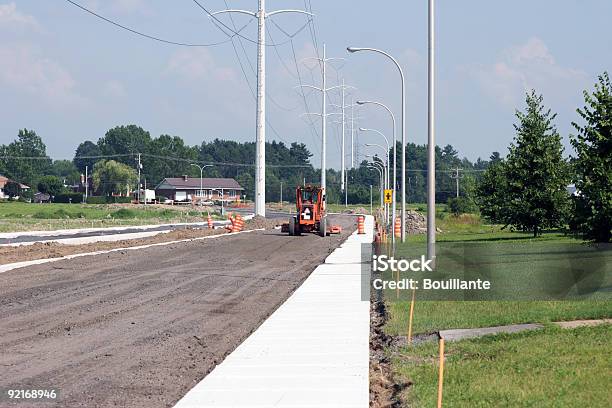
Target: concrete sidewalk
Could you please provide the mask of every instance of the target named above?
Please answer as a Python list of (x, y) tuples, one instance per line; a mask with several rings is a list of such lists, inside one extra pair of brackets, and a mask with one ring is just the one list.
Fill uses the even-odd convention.
[(281, 307), (274, 312), (264, 323), (218, 366), (179, 401), (174, 408), (233, 407), (369, 407), (369, 301), (361, 301), (361, 261), (369, 258), (369, 254), (361, 254), (361, 244), (373, 241), (373, 217), (366, 216), (366, 235), (353, 234), (319, 266)]

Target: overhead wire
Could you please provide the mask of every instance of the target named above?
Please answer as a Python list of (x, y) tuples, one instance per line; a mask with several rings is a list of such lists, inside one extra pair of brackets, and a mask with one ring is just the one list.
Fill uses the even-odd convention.
[[(101, 15), (72, 0), (66, 0), (67, 2), (88, 13), (102, 20), (115, 26), (139, 36), (166, 44), (179, 46), (192, 47), (212, 47), (228, 43), (234, 37), (232, 36), (228, 39), (222, 41), (211, 43), (191, 43), (168, 40), (133, 29)], [(251, 21), (235, 32), (233, 36), (237, 35), (247, 27), (251, 22)]]
[[(218, 18), (205, 7), (197, 0), (192, 1), (201, 9), (212, 19), (215, 24), (224, 34), (229, 35), (226, 31), (254, 44), (259, 44), (259, 41), (254, 40), (243, 35), (239, 32), (231, 28)], [(264, 46), (273, 46), (286, 44), (289, 40), (285, 41), (285, 42), (277, 44), (273, 43), (269, 44), (265, 43)], [(292, 35), (296, 35), (308, 26), (306, 23), (304, 26)], [(219, 24), (226, 29), (224, 30), (219, 27)]]

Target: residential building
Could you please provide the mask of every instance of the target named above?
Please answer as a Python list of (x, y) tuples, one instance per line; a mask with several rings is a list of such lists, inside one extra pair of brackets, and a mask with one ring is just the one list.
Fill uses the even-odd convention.
[[(0, 199), (4, 198), (8, 198), (8, 194), (5, 193), (5, 188), (6, 184), (13, 180), (11, 180), (4, 176), (0, 175)], [(21, 191), (22, 190), (29, 190), (30, 188), (29, 186), (19, 183)]]
[[(156, 196), (162, 196), (174, 201), (180, 202), (206, 200), (222, 200), (228, 202), (239, 201), (244, 190), (236, 180), (231, 178), (204, 178), (183, 176), (176, 178), (166, 178), (159, 183), (155, 188)], [(202, 195), (200, 195), (200, 187), (202, 190)]]

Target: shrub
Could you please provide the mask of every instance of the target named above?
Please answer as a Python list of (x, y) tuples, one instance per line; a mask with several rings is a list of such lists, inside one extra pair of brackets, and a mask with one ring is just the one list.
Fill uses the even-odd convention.
[(137, 213), (132, 210), (123, 208), (118, 210), (111, 214), (114, 218), (125, 219), (131, 218), (135, 218)]
[(53, 197), (53, 202), (58, 203), (81, 203), (83, 199), (83, 194), (79, 193), (60, 193), (62, 194), (58, 194)]
[(449, 198), (447, 204), (449, 212), (457, 216), (463, 214), (474, 212), (476, 208), (475, 204), (469, 199), (465, 197), (455, 197)]
[(118, 197), (112, 196), (90, 196), (86, 199), (87, 204), (97, 204), (120, 203), (131, 203), (132, 200), (131, 197), (117, 196)]

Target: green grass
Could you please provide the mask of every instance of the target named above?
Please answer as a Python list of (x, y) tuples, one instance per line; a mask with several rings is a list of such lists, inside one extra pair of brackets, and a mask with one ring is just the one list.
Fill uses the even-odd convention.
[[(122, 226), (179, 222), (204, 222), (208, 213), (190, 209), (174, 209), (149, 206), (145, 209), (141, 206), (120, 205), (68, 204), (55, 203), (49, 204), (37, 204), (17, 202), (0, 202), (0, 232), (24, 231), (29, 230), (48, 230), (77, 228)], [(219, 218), (217, 214), (211, 214), (215, 220)]]
[[(609, 350), (612, 329), (609, 324), (595, 327), (586, 327), (569, 330), (553, 327), (510, 335), (489, 336), (478, 339), (446, 343), (443, 403), (446, 407), (612, 407), (612, 395), (608, 389), (612, 380), (612, 361)], [(436, 405), (438, 384), (438, 345), (434, 341), (409, 348), (393, 354), (392, 359), (396, 375), (413, 383), (404, 393), (405, 400), (410, 407), (431, 407)]]
[[(548, 325), (545, 330), (521, 334), (496, 336), (447, 344), (447, 371), (445, 377), (444, 407), (485, 407), (524, 406), (535, 407), (612, 406), (609, 390), (612, 366), (608, 351), (612, 330), (609, 326), (564, 330)], [(487, 225), (476, 215), (452, 216), (443, 212), (437, 212), (437, 225), (443, 232), (437, 234), (439, 268), (463, 268), (464, 256), (450, 261), (453, 248), (477, 248), (479, 252), (455, 252), (461, 255), (469, 253), (483, 256), (485, 263), (473, 262), (469, 267), (485, 265), (492, 276), (506, 277), (510, 293), (518, 293), (519, 282), (529, 282), (521, 291), (556, 289), (557, 284), (565, 288), (562, 270), (581, 274), (584, 266), (590, 270), (605, 271), (601, 274), (573, 275), (572, 290), (598, 288), (610, 287), (610, 252), (599, 252), (604, 258), (591, 257), (590, 247), (584, 246), (582, 241), (560, 231), (550, 231), (536, 238), (530, 233), (502, 230), (500, 225)], [(417, 299), (414, 312), (413, 334), (436, 332), (443, 329), (484, 327), (520, 323), (544, 323), (582, 319), (608, 318), (612, 317), (612, 303), (604, 289), (602, 297), (594, 296), (587, 300), (526, 301), (506, 300), (476, 301), (429, 301)], [(423, 343), (393, 353), (392, 366), (396, 374), (414, 383), (405, 394), (404, 402), (410, 406), (423, 407), (435, 406), (437, 387), (437, 343)], [(409, 304), (408, 300), (395, 300), (395, 290), (384, 293), (390, 316), (384, 329), (390, 335), (407, 335)], [(411, 258), (426, 252), (426, 235), (408, 237), (407, 243), (397, 247), (397, 252)], [(602, 279), (593, 286), (590, 280), (593, 276)]]
[[(612, 302), (603, 300), (597, 301), (587, 301), (441, 301), (431, 301), (415, 302), (415, 306), (413, 318), (413, 333), (429, 333), (443, 329), (484, 327), (522, 323), (530, 323), (602, 318), (609, 318), (612, 314)], [(386, 326), (386, 331), (391, 334), (406, 335), (408, 326), (409, 302), (389, 302), (389, 319)]]

